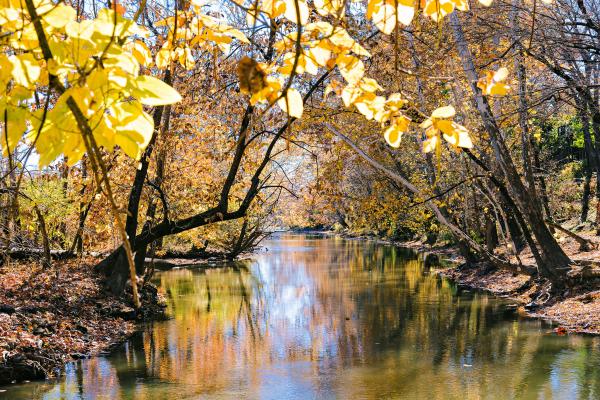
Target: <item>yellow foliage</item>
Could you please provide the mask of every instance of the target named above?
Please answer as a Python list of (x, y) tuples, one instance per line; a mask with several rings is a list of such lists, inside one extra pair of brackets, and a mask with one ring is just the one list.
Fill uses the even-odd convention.
[(455, 114), (455, 109), (451, 106), (445, 106), (434, 110), (430, 117), (421, 124), (421, 128), (426, 129), (426, 133), (427, 139), (423, 141), (423, 151), (426, 153), (436, 150), (439, 154), (440, 144), (440, 133), (444, 139), (454, 147), (471, 148), (473, 147), (472, 141), (466, 128), (450, 120)]
[(504, 83), (508, 76), (508, 69), (504, 67), (500, 67), (495, 73), (490, 71), (486, 71), (486, 76), (481, 78), (478, 82), (477, 85), (482, 91), (485, 95), (496, 96), (505, 96), (510, 88), (510, 86)]

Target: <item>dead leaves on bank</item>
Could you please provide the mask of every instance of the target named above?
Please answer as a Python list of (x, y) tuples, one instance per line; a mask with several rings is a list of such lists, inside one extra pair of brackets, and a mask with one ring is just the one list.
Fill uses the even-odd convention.
[(91, 265), (78, 265), (75, 261), (56, 262), (52, 268), (44, 270), (23, 264), (15, 264), (0, 268), (0, 379), (7, 379), (8, 373), (14, 365), (37, 367), (45, 376), (53, 376), (58, 368), (68, 361), (88, 355), (98, 353), (112, 344), (126, 339), (134, 330), (134, 323), (115, 316), (117, 311), (128, 307), (126, 303), (106, 293), (102, 287), (100, 277), (93, 273)]

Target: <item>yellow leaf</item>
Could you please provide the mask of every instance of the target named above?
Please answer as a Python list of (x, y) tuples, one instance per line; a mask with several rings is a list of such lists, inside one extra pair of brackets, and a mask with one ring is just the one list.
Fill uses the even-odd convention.
[(341, 85), (338, 81), (334, 80), (332, 80), (326, 87), (324, 91), (323, 98), (325, 98), (330, 94), (328, 93), (334, 92), (336, 95), (341, 96), (342, 94), (342, 90)]
[(396, 22), (396, 18), (394, 6), (384, 1), (381, 5), (375, 6), (374, 11), (372, 15), (372, 20), (373, 22), (379, 30), (386, 34), (390, 34), (394, 29)]
[(391, 125), (384, 133), (384, 137), (388, 144), (394, 148), (398, 148), (400, 145), (403, 133), (399, 126), (395, 125)]
[(318, 13), (322, 16), (326, 16), (330, 14), (339, 18), (343, 16), (344, 10), (344, 2), (340, 0), (314, 0), (313, 3)]
[(400, 93), (394, 93), (390, 95), (386, 101), (386, 106), (393, 111), (397, 111), (404, 106), (407, 102), (407, 101), (403, 99)]
[[(125, 88), (129, 83), (131, 76), (124, 71), (120, 69), (116, 68), (111, 68), (113, 69), (108, 70), (107, 80), (120, 88)], [(88, 85), (92, 86), (91, 85), (88, 80)], [(102, 93), (109, 94), (108, 92), (104, 92)], [(100, 75), (98, 78), (102, 78)], [(102, 82), (97, 82), (100, 83)]]
[(248, 44), (250, 44), (250, 42), (246, 36), (240, 31), (236, 29), (229, 27), (225, 27), (223, 31), (223, 33), (229, 36), (238, 40), (243, 43)]
[(321, 66), (325, 66), (331, 57), (331, 51), (319, 45), (314, 47), (309, 50), (308, 55), (314, 62)]
[(91, 117), (94, 111), (90, 107), (92, 100), (92, 94), (88, 87), (75, 86), (67, 90), (64, 94), (65, 96), (69, 96), (73, 98), (82, 112), (87, 118)]
[[(286, 9), (284, 14), (285, 18), (294, 23), (304, 25), (308, 22), (309, 12), (308, 6), (304, 0), (285, 0)], [(297, 7), (299, 11), (299, 17), (297, 14)]]
[(285, 97), (280, 98), (277, 102), (278, 106), (285, 112), (286, 112), (292, 117), (301, 118), (303, 111), (303, 101), (301, 96), (299, 92), (295, 89), (289, 88)]
[(41, 69), (38, 62), (30, 52), (25, 54), (17, 55), (13, 55), (8, 58), (12, 66), (12, 76), (16, 83), (22, 86), (30, 88), (33, 87), (40, 76)]
[(493, 1), (494, 0), (478, 0), (480, 4), (481, 4), (487, 7), (491, 6), (491, 5)]
[(369, 120), (373, 119), (374, 114), (373, 109), (371, 106), (371, 101), (368, 99), (363, 99), (360, 101), (358, 101), (354, 103), (354, 104), (360, 113), (362, 114)]
[(502, 83), (498, 83), (488, 86), (487, 94), (494, 96), (503, 96), (507, 94), (510, 87), (510, 86), (507, 85)]
[(60, 3), (53, 7), (50, 11), (43, 15), (43, 19), (46, 23), (54, 28), (60, 29), (64, 27), (68, 23), (76, 19), (76, 11), (73, 7)]
[(246, 22), (248, 26), (253, 27), (256, 23), (256, 15), (259, 14), (259, 11), (258, 11), (253, 8), (249, 8), (247, 11), (246, 18)]
[(433, 152), (431, 151), (437, 150), (439, 143), (439, 138), (437, 135), (429, 138), (423, 141), (423, 152), (426, 153)]
[(329, 23), (325, 21), (318, 21), (316, 22), (312, 22), (308, 24), (304, 27), (305, 32), (311, 32), (315, 31), (323, 34), (323, 36), (327, 37), (331, 35), (333, 31), (333, 26)]
[(305, 71), (310, 74), (315, 75), (318, 73), (318, 67), (317, 63), (312, 60), (313, 59), (305, 55), (301, 55), (302, 61), (303, 62)]
[(501, 82), (507, 79), (508, 75), (508, 69), (504, 67), (501, 67), (494, 73), (487, 71), (486, 76), (479, 79), (477, 85), (482, 91), (486, 95), (501, 96), (506, 95), (510, 87), (506, 84)]
[(415, 13), (415, 9), (413, 5), (411, 4), (406, 5), (399, 2), (398, 1), (397, 11), (398, 17), (398, 21), (404, 25), (406, 26), (410, 25), (414, 17)]
[(493, 80), (496, 82), (500, 82), (505, 80), (508, 76), (508, 69), (504, 67), (501, 67), (495, 72), (493, 76)]
[(337, 57), (336, 62), (340, 71), (340, 72), (346, 81), (351, 84), (356, 83), (361, 80), (364, 75), (365, 70), (363, 62), (355, 56), (348, 54), (342, 54)]
[(105, 57), (103, 61), (104, 68), (114, 67), (112, 68), (118, 68), (134, 76), (138, 75), (140, 66), (136, 58), (132, 54), (122, 51), (116, 47), (112, 47), (105, 53)]
[(175, 89), (158, 79), (151, 76), (142, 75), (136, 78), (134, 86), (131, 94), (138, 99), (143, 104), (153, 106), (171, 104), (181, 101), (181, 96)]
[(84, 20), (80, 22), (73, 21), (68, 22), (65, 26), (65, 30), (68, 36), (74, 38), (87, 40), (91, 40), (93, 34), (95, 30), (94, 21), (92, 20)]
[(111, 116), (110, 118), (113, 128), (116, 132), (115, 137), (115, 144), (119, 145), (127, 155), (137, 160), (151, 139), (154, 129), (153, 120), (148, 114), (144, 112), (139, 102), (123, 102), (117, 104), (111, 108)]
[(453, 146), (467, 148), (472, 148), (473, 145), (468, 132), (466, 128), (452, 121), (442, 120), (444, 121), (438, 121), (436, 125), (443, 133), (444, 139)]
[(286, 9), (286, 5), (283, 1), (279, 0), (263, 0), (261, 7), (261, 10), (268, 14), (273, 19), (283, 14)]
[(108, 151), (112, 151), (115, 145), (116, 132), (112, 127), (107, 124), (105, 119), (103, 117), (95, 126), (93, 132), (94, 137), (98, 145), (102, 147)]
[(168, 67), (171, 60), (170, 51), (168, 42), (162, 46), (161, 50), (157, 53), (155, 61), (156, 65), (159, 69), (164, 69)]
[(409, 126), (411, 121), (408, 117), (402, 115), (396, 118), (395, 117), (394, 124), (399, 127), (397, 128), (404, 132), (408, 131)]
[(431, 115), (432, 118), (444, 119), (453, 118), (455, 114), (455, 110), (453, 106), (444, 106), (446, 107), (441, 107), (433, 111)]
[(441, 20), (445, 16), (451, 13), (455, 9), (455, 4), (450, 0), (428, 0), (422, 14), (430, 17), (437, 22)]
[(20, 13), (16, 8), (1, 6), (0, 9), (0, 25), (4, 26), (9, 25), (11, 28), (15, 22), (19, 21), (20, 17)]
[(377, 82), (377, 81), (371, 78), (363, 78), (361, 82), (360, 83), (360, 88), (366, 91), (370, 92), (374, 92), (383, 90), (383, 89)]
[[(8, 123), (2, 130), (0, 137), (0, 147), (4, 155), (8, 156), (9, 150), (12, 154), (19, 141), (27, 129), (26, 120), (28, 112), (27, 109), (19, 107), (9, 106), (6, 110), (7, 121)], [(4, 118), (4, 111), (0, 109), (2, 116), (2, 121)]]
[(351, 85), (347, 85), (342, 91), (342, 92), (341, 96), (345, 106), (348, 107), (352, 104), (361, 96), (362, 92), (358, 87)]
[(131, 51), (133, 55), (136, 59), (140, 65), (146, 66), (150, 66), (152, 62), (152, 54), (147, 46), (142, 40), (137, 40), (133, 42)]

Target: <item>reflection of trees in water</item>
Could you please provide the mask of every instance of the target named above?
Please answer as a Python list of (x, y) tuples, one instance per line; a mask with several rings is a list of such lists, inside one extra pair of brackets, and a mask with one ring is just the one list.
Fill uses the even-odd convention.
[(329, 376), (327, 383), (338, 398), (360, 397), (365, 398), (398, 397), (456, 398), (537, 398), (540, 393), (547, 398), (555, 396), (551, 375), (560, 383), (571, 378), (583, 390), (581, 399), (600, 395), (599, 371), (593, 361), (598, 361), (598, 341), (579, 337), (563, 338), (540, 334), (533, 329), (539, 322), (523, 322), (504, 317), (501, 303), (483, 294), (461, 293), (452, 285), (429, 274), (422, 259), (402, 250), (367, 242), (332, 239), (324, 240), (285, 235), (275, 244), (282, 246), (260, 256), (256, 264), (236, 264), (230, 268), (215, 270), (178, 269), (158, 274), (158, 282), (167, 296), (172, 321), (154, 324), (128, 342), (125, 350), (111, 357), (111, 367), (99, 370), (90, 360), (80, 380), (87, 392), (101, 376), (102, 385), (116, 385), (141, 398), (167, 388), (135, 383), (152, 379), (184, 384), (176, 392), (191, 394), (239, 390), (245, 393), (258, 393), (258, 387), (264, 384), (263, 370), (276, 362), (311, 361), (311, 377), (318, 386), (323, 376)]
[(216, 388), (224, 387), (229, 378), (225, 371), (245, 363), (244, 359), (254, 358), (253, 353), (261, 338), (261, 333), (257, 321), (261, 313), (260, 287), (244, 265), (235, 265), (235, 267), (218, 270), (174, 270), (160, 275), (160, 285), (169, 295), (169, 313), (174, 319), (174, 323), (158, 324), (148, 330), (144, 336), (145, 342), (154, 341), (150, 346), (147, 342), (144, 347), (151, 347), (152, 355), (148, 363), (153, 368), (152, 375), (167, 380), (198, 384)]

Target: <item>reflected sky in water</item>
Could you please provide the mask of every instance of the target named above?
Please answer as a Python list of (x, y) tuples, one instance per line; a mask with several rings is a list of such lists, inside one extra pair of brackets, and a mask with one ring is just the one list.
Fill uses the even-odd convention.
[(589, 399), (600, 398), (600, 339), (580, 336), (559, 337), (551, 333), (551, 326), (541, 321), (521, 318), (507, 307), (508, 303), (485, 294), (457, 290), (456, 286), (431, 274), (420, 256), (388, 246), (368, 242), (292, 234), (278, 234), (265, 243), (269, 250), (246, 262), (238, 262), (220, 270), (178, 269), (157, 273), (155, 281), (167, 298), (170, 321), (150, 324), (109, 357), (99, 357), (70, 364), (62, 381), (14, 386), (0, 397), (14, 399), (315, 399)]

